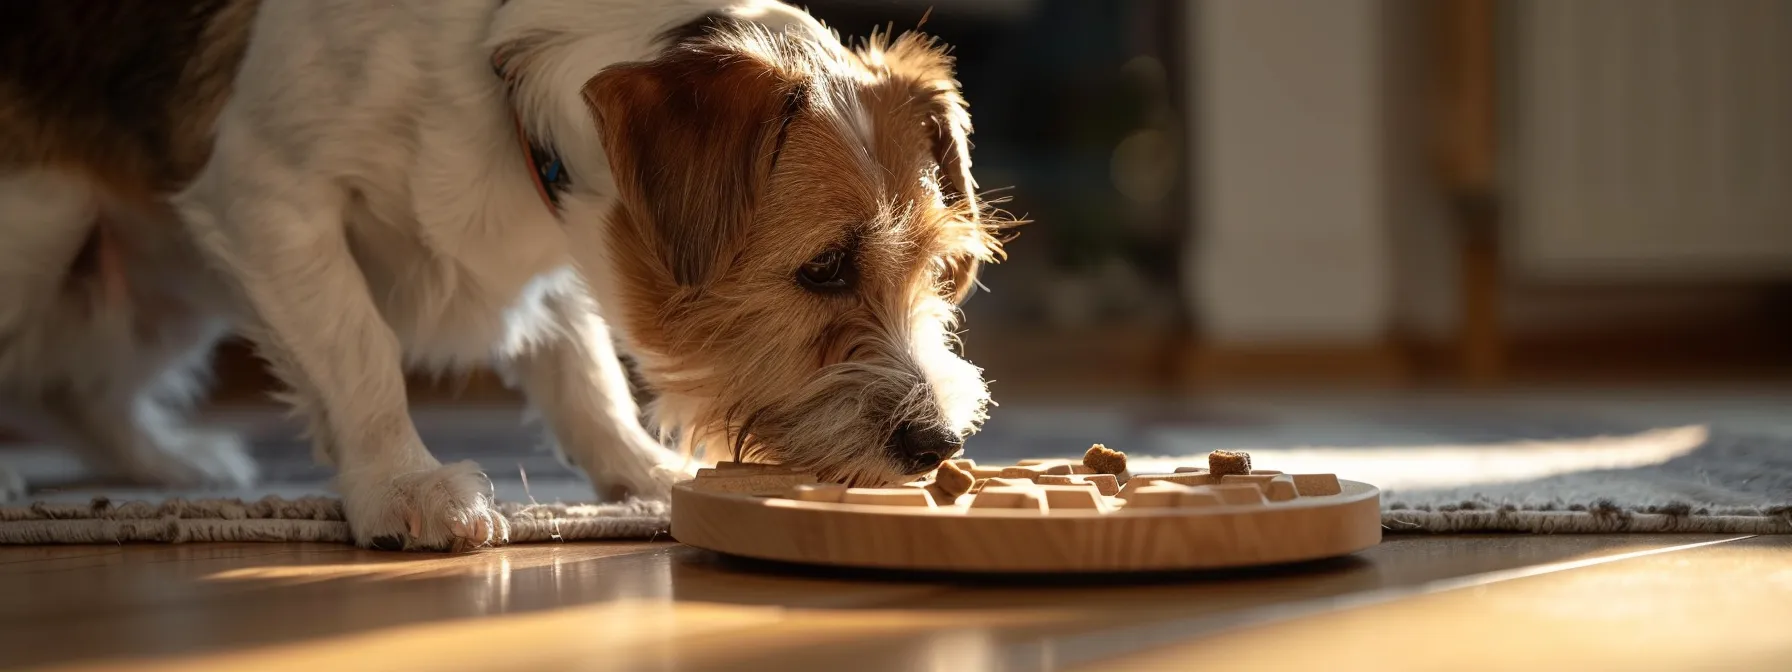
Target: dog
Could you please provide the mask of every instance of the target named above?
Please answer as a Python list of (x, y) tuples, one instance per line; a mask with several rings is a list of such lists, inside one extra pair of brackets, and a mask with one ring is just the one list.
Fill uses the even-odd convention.
[[(770, 0), (118, 0), (101, 3), (36, 0), (0, 4), (0, 390), (24, 418), (67, 440), (95, 467), (140, 482), (171, 485), (248, 484), (256, 469), (235, 437), (193, 428), (185, 418), (219, 338), (241, 333), (289, 388), (282, 398), (307, 420), (317, 457), (333, 466), (354, 542), (373, 549), (454, 550), (504, 544), (508, 533), (477, 464), (442, 464), (423, 446), (406, 406), (405, 371), (455, 372), (489, 365), (522, 393), (568, 463), (586, 472), (600, 496), (661, 499), (707, 455), (780, 462), (846, 483), (889, 484), (924, 474), (959, 451), (991, 402), (981, 371), (956, 353), (959, 310), (983, 266), (1000, 260), (1012, 220), (980, 196), (970, 170), (970, 119), (946, 49), (922, 33), (879, 34), (851, 48), (807, 12)], [(631, 356), (655, 401), (638, 409), (618, 353)]]

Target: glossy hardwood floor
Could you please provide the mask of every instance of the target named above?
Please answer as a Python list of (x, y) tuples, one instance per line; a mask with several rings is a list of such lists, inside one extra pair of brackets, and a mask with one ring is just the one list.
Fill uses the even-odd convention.
[(1268, 670), (1369, 669), (1784, 670), (1792, 658), (1792, 537), (1616, 536), (1391, 537), (1379, 547), (1344, 560), (1267, 571), (1076, 580), (1060, 576), (1030, 581), (831, 572), (730, 560), (668, 542), (533, 545), (455, 556), (374, 553), (335, 546), (262, 544), (94, 547), (0, 547), (0, 668), (42, 669), (293, 670), (853, 670), (1235, 669)]

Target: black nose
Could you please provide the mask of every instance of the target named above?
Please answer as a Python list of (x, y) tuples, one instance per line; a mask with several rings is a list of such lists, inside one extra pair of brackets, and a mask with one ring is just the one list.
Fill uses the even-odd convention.
[(911, 468), (916, 473), (933, 469), (959, 451), (963, 443), (961, 437), (942, 428), (929, 424), (904, 423), (897, 428), (886, 448), (898, 462)]

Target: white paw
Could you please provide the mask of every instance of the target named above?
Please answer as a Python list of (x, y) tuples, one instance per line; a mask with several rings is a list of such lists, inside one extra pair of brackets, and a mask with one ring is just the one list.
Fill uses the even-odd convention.
[(621, 501), (632, 497), (641, 499), (665, 501), (670, 499), (672, 484), (694, 478), (697, 466), (694, 460), (689, 460), (655, 443), (644, 444), (618, 455), (607, 455), (601, 466), (595, 469), (587, 469), (587, 474), (595, 486), (598, 495), (613, 501)]
[(17, 472), (0, 465), (0, 502), (7, 502), (21, 500), (27, 495), (27, 486), (22, 477)]
[(475, 463), (469, 461), (415, 471), (371, 473), (343, 477), (342, 492), (350, 529), (358, 546), (383, 550), (461, 551), (505, 544), (509, 539), (508, 521), (494, 506), (491, 483)]
[(122, 465), (123, 476), (131, 481), (156, 486), (176, 488), (245, 488), (254, 484), (259, 471), (240, 438), (229, 432), (201, 429), (182, 429), (169, 432), (158, 441), (156, 447), (144, 449), (130, 464)]

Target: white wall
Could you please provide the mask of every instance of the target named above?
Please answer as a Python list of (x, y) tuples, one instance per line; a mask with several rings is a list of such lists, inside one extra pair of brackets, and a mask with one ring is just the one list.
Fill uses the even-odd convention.
[(1372, 0), (1201, 0), (1192, 6), (1189, 29), (1195, 60), (1193, 157), (1198, 235), (1192, 237), (1187, 283), (1205, 338), (1218, 344), (1376, 342), (1386, 333), (1392, 312), (1392, 268), (1382, 86), (1383, 1)]

